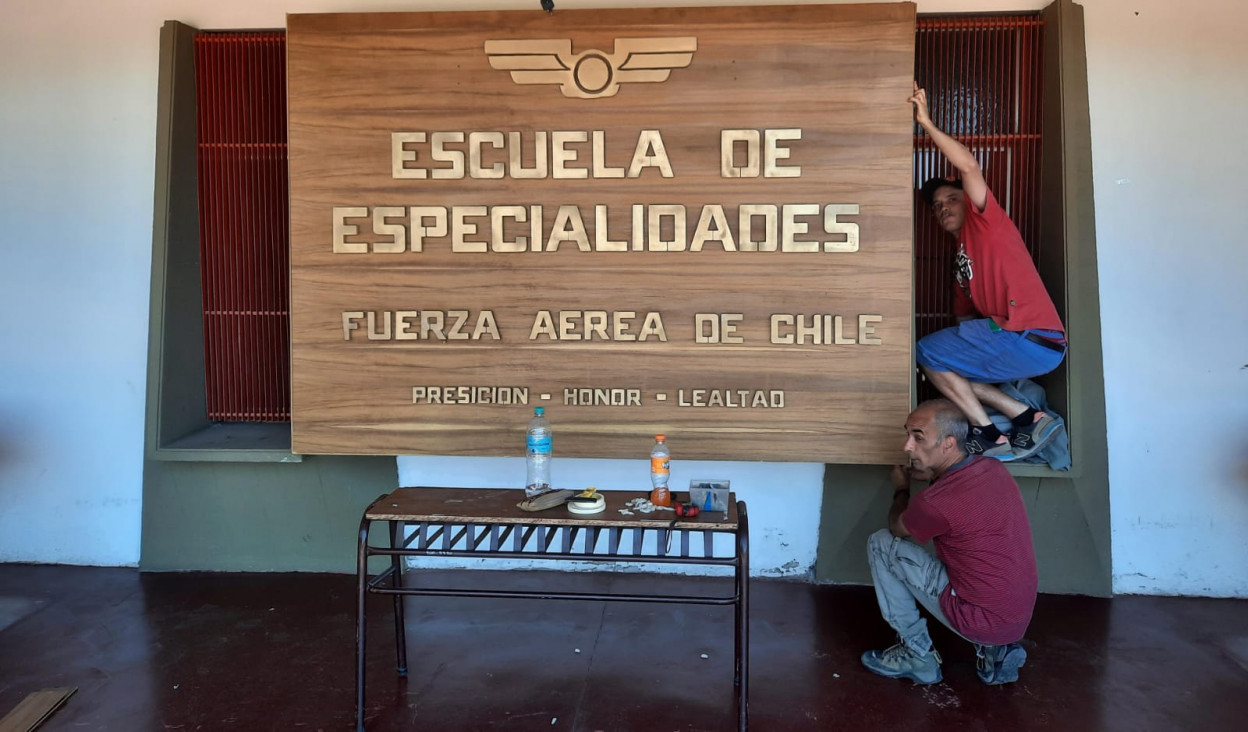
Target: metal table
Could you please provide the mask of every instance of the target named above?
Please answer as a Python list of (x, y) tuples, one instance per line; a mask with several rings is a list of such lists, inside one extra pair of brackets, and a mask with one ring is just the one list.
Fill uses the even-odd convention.
[[(357, 731), (364, 731), (366, 628), (365, 602), (368, 593), (393, 595), (398, 674), (407, 674), (403, 595), (419, 595), (732, 605), (735, 613), (734, 682), (739, 731), (747, 728), (748, 690), (748, 526), (746, 504), (729, 495), (727, 512), (708, 512), (693, 518), (677, 518), (669, 511), (624, 516), (619, 511), (628, 501), (644, 494), (606, 491), (606, 510), (598, 514), (577, 515), (560, 506), (540, 512), (524, 512), (515, 505), (524, 498), (521, 489), (400, 488), (373, 501), (361, 518), (358, 541), (357, 588), (356, 704)], [(404, 558), (421, 556), (625, 562), (728, 566), (733, 568), (733, 593), (716, 596), (467, 589), (404, 586)], [(388, 547), (369, 545), (370, 530), (375, 522), (387, 522)], [(369, 575), (368, 561), (371, 556), (390, 556), (389, 566), (377, 575)], [(731, 550), (716, 556), (716, 534), (732, 535)], [(653, 553), (641, 553), (648, 533), (656, 539)]]

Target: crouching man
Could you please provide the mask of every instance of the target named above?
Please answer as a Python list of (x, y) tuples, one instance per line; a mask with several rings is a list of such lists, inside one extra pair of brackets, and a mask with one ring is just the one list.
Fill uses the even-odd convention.
[[(1016, 681), (1027, 654), (1019, 643), (1030, 621), (1037, 593), (1037, 574), (1031, 531), (1019, 487), (1001, 462), (980, 456), (969, 457), (963, 449), (968, 425), (958, 407), (946, 400), (933, 400), (922, 404), (907, 418), (905, 450), (910, 466), (895, 466), (892, 475), (894, 494), (888, 529), (876, 532), (869, 539), (869, 560), (881, 614), (897, 633), (900, 641), (889, 649), (868, 651), (861, 656), (862, 664), (877, 674), (929, 684), (942, 681), (941, 658), (934, 648), (918, 605), (976, 647), (979, 679), (990, 685)], [(911, 478), (932, 481), (928, 488), (911, 498)], [(922, 547), (933, 540), (936, 557)]]

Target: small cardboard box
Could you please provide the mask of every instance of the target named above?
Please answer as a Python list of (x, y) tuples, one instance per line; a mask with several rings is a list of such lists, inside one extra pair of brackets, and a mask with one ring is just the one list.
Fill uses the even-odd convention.
[(695, 479), (690, 482), (689, 490), (691, 503), (699, 507), (703, 512), (712, 511), (727, 513), (730, 488), (730, 481), (722, 479)]

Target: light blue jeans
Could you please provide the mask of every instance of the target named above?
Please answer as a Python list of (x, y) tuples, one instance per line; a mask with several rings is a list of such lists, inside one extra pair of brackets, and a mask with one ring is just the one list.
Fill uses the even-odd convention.
[(950, 623), (939, 607), (939, 597), (949, 583), (945, 564), (921, 546), (908, 539), (896, 537), (886, 528), (871, 534), (868, 544), (869, 563), (879, 606), (885, 620), (895, 629), (903, 643), (912, 650), (921, 654), (927, 653), (932, 647), (926, 621), (919, 612), (916, 600), (936, 619), (965, 639)]

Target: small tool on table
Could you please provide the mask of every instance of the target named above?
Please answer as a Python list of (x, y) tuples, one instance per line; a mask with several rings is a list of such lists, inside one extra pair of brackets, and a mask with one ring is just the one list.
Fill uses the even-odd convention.
[(567, 499), (568, 512), (582, 515), (599, 513), (605, 510), (606, 505), (605, 498), (601, 493), (597, 492), (595, 487), (591, 486), (584, 491)]
[(698, 505), (692, 502), (687, 502), (683, 503), (676, 503), (672, 506), (677, 517), (681, 517), (690, 518), (698, 516), (701, 511)]

